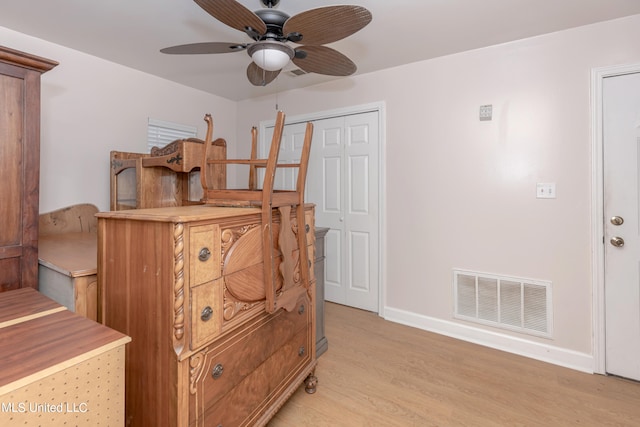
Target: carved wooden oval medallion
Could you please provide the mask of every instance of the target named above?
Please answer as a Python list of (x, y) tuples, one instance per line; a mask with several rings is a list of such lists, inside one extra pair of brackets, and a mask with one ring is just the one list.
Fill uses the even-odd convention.
[[(263, 260), (261, 227), (255, 227), (239, 238), (227, 252), (223, 265), (223, 273), (227, 290), (240, 301), (253, 302), (265, 299)], [(278, 273), (281, 260), (280, 252), (274, 248), (275, 270)], [(281, 275), (276, 273), (277, 289), (282, 287)], [(277, 229), (272, 231), (277, 233)]]

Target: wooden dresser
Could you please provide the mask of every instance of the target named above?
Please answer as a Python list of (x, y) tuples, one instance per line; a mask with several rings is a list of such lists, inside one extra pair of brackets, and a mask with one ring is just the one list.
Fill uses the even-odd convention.
[(2, 365), (0, 372), (0, 426), (94, 426), (119, 427), (124, 424), (124, 368), (125, 346), (130, 340), (127, 336), (73, 313), (31, 288), (23, 288), (0, 294), (0, 358)]
[(35, 56), (0, 46), (0, 225), (0, 292), (23, 287), (38, 288), (38, 245), (39, 183), (40, 153), (40, 75), (56, 66), (57, 62)]
[(325, 237), (330, 228), (325, 227), (315, 227), (315, 251), (314, 268), (316, 287), (316, 355), (318, 357), (328, 350), (328, 341), (325, 335), (324, 306), (325, 300), (324, 295), (325, 279), (324, 281), (325, 258)]
[[(127, 347), (126, 370), (126, 425), (138, 426), (242, 426), (265, 425), (291, 394), (305, 381), (308, 393), (315, 391), (316, 340), (315, 333), (315, 284), (313, 266), (309, 266), (311, 281), (290, 311), (281, 309), (271, 314), (266, 313), (262, 255), (261, 210), (257, 208), (226, 208), (199, 205), (178, 207), (104, 212), (98, 214), (98, 279), (101, 292), (102, 320), (106, 325), (132, 337), (132, 343)], [(309, 259), (314, 259), (314, 208), (310, 205), (305, 209), (305, 217)], [(274, 213), (273, 234), (276, 243), (280, 220), (277, 209)], [(300, 287), (300, 271), (297, 265), (294, 277)], [(275, 257), (276, 266), (280, 264), (281, 257)], [(297, 249), (290, 255), (297, 258)]]

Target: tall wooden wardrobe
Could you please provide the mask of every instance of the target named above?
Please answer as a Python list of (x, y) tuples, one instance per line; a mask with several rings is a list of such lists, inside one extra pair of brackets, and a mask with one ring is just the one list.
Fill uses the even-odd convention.
[(56, 66), (57, 62), (0, 46), (0, 292), (25, 287), (38, 288), (38, 246), (40, 140), (40, 75)]

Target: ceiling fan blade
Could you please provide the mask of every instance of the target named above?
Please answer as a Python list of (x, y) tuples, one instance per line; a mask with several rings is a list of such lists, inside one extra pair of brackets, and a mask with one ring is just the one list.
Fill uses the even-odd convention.
[(265, 86), (274, 80), (279, 74), (281, 70), (273, 71), (268, 71), (263, 69), (258, 66), (252, 61), (247, 68), (247, 77), (250, 82), (255, 86)]
[(199, 6), (216, 19), (229, 26), (240, 31), (246, 32), (246, 27), (250, 27), (261, 35), (266, 33), (267, 29), (266, 24), (253, 12), (235, 0), (194, 0)]
[(245, 44), (218, 42), (203, 42), (201, 43), (196, 43), (180, 45), (164, 48), (160, 50), (161, 53), (170, 54), (212, 54), (227, 53), (245, 50), (249, 44)]
[(358, 31), (367, 25), (372, 19), (371, 13), (364, 7), (353, 5), (337, 5), (317, 8), (305, 11), (290, 17), (285, 23), (283, 27), (283, 33), (285, 36), (292, 33), (299, 33), (303, 36), (301, 43), (308, 45), (320, 45), (334, 42), (344, 38)]
[(334, 49), (324, 46), (305, 46), (296, 49), (296, 51), (302, 51), (306, 53), (306, 56), (302, 55), (296, 55), (292, 60), (294, 64), (304, 71), (327, 75), (338, 76), (347, 76), (353, 74), (357, 68), (355, 64), (346, 56)]

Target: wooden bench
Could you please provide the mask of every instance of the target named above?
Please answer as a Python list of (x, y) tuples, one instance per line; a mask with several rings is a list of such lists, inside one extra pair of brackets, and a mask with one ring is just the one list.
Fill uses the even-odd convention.
[(98, 208), (90, 204), (78, 204), (40, 215), (39, 222), (39, 253), (38, 280), (40, 292), (69, 309), (92, 320), (97, 320), (98, 312), (97, 253), (97, 220), (94, 215), (98, 212)]

